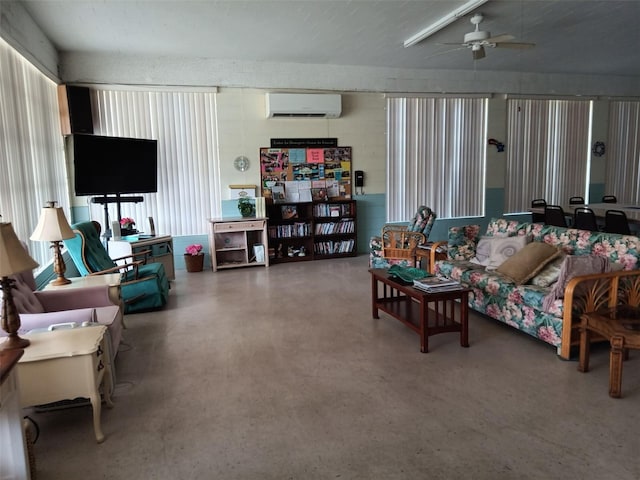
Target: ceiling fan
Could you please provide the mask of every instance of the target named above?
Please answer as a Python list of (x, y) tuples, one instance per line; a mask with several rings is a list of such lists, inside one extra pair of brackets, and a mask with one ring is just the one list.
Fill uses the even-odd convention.
[(479, 24), (485, 19), (482, 14), (478, 13), (471, 17), (470, 22), (475, 26), (475, 30), (464, 35), (464, 41), (461, 43), (445, 43), (442, 45), (457, 45), (461, 47), (465, 47), (471, 49), (474, 61), (485, 57), (485, 47), (496, 48), (528, 49), (534, 47), (534, 43), (511, 42), (514, 37), (508, 34), (499, 35), (492, 38), (490, 32), (480, 30)]

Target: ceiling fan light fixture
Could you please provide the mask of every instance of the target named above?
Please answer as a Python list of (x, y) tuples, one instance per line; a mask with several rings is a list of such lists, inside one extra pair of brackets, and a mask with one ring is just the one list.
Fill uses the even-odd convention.
[(484, 47), (482, 45), (478, 44), (474, 44), (473, 46), (472, 44), (472, 52), (473, 58), (474, 60), (478, 60), (483, 58), (486, 56)]

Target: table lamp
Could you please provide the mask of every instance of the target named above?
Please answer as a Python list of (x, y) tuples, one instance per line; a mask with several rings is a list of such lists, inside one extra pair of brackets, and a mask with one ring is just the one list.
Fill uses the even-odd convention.
[(69, 284), (72, 282), (65, 278), (64, 274), (66, 267), (61, 252), (61, 244), (62, 240), (73, 238), (75, 235), (68, 223), (62, 208), (55, 206), (56, 201), (48, 201), (47, 206), (42, 209), (39, 221), (30, 239), (36, 241), (50, 241), (54, 250), (54, 272), (58, 277), (49, 284), (56, 286)]
[(7, 349), (24, 348), (30, 344), (29, 340), (20, 338), (17, 333), (20, 327), (20, 318), (14, 303), (12, 292), (16, 280), (8, 278), (11, 275), (38, 267), (38, 262), (31, 258), (17, 237), (10, 223), (0, 223), (0, 288), (3, 292), (1, 320), (1, 328), (9, 335), (6, 340), (0, 343), (0, 349)]

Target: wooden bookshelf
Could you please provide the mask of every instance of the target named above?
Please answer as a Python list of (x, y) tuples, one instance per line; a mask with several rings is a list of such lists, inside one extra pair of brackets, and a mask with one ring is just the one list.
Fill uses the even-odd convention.
[(273, 203), (267, 205), (268, 227), (268, 254), (270, 263), (280, 263), (357, 256), (357, 213), (355, 200), (336, 200), (323, 202)]

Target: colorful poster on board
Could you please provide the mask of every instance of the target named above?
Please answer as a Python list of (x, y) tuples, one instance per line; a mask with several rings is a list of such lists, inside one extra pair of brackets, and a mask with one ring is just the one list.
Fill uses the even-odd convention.
[(325, 201), (333, 199), (351, 199), (351, 147), (303, 148), (265, 148), (260, 148), (260, 156), (262, 183), (262, 195), (267, 198), (272, 198), (272, 190), (274, 186), (278, 187), (279, 196), (284, 196), (288, 202), (321, 201)]

